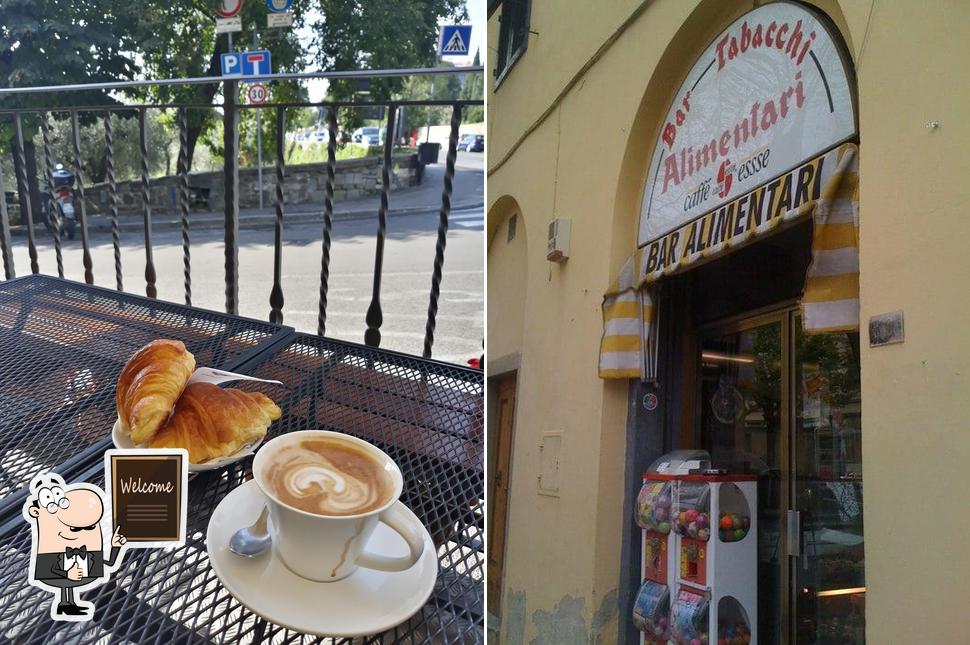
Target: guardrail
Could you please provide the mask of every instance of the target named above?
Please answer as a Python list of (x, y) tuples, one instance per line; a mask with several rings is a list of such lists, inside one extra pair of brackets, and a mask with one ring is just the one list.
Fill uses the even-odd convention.
[[(422, 355), (432, 355), (449, 218), (459, 130), (465, 108), (482, 104), (481, 100), (425, 100), (266, 103), (251, 105), (237, 103), (239, 79), (202, 78), (0, 89), (0, 99), (7, 95), (126, 89), (151, 86), (222, 83), (222, 104), (160, 103), (0, 109), (0, 119), (9, 119), (14, 129), (15, 182), (23, 221), (26, 227), (30, 272), (39, 273), (36, 224), (29, 193), (25, 147), (24, 116), (38, 116), (43, 145), (43, 172), (49, 189), (42, 195), (49, 218), (45, 226), (53, 241), (58, 276), (65, 276), (52, 176), (54, 171), (50, 125), (53, 114), (68, 114), (71, 122), (72, 170), (76, 180), (76, 217), (80, 235), (85, 283), (94, 284), (94, 270), (90, 248), (81, 148), (79, 114), (94, 114), (102, 120), (104, 133), (104, 155), (117, 291), (124, 291), (119, 231), (118, 188), (115, 173), (115, 139), (110, 116), (119, 112), (138, 112), (141, 203), (144, 231), (145, 269), (145, 294), (157, 298), (157, 274), (153, 257), (147, 111), (151, 109), (176, 109), (180, 148), (176, 165), (178, 184), (176, 195), (181, 228), (185, 304), (192, 305), (190, 202), (188, 175), (188, 111), (195, 109), (222, 109), (224, 170), (225, 312), (238, 314), (240, 278), (238, 264), (239, 238), (239, 117), (242, 110), (264, 110), (273, 114), (276, 132), (275, 167), (276, 172), (273, 283), (268, 297), (271, 323), (283, 323), (284, 294), (281, 282), (286, 168), (284, 142), (286, 109), (311, 107), (326, 109), (328, 138), (317, 334), (326, 334), (338, 115), (344, 109), (385, 108), (387, 116), (383, 150), (372, 293), (365, 319), (365, 345), (380, 347), (382, 322), (381, 281), (391, 183), (391, 164), (398, 107), (451, 107), (450, 130)], [(289, 80), (315, 78), (350, 78), (359, 79), (426, 74), (463, 74), (483, 72), (480, 66), (464, 67), (266, 75), (245, 80)], [(17, 276), (11, 246), (10, 221), (7, 200), (0, 197), (0, 255), (6, 280)], [(6, 193), (6, 180), (0, 166), (0, 196)]]

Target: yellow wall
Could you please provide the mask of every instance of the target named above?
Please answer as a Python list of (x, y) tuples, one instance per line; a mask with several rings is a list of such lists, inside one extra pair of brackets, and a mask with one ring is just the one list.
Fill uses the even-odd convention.
[[(490, 225), (488, 238), (491, 255), (494, 259), (487, 267), (487, 281), (502, 286), (504, 306), (489, 308), (487, 326), (495, 330), (489, 339), (489, 353), (494, 365), (497, 360), (501, 372), (516, 370), (521, 349), (528, 273), (527, 262), (529, 248), (526, 229), (518, 205), (514, 199), (507, 198), (492, 205), (489, 215)], [(514, 239), (509, 240), (510, 220), (514, 217), (516, 222)]]
[[(615, 593), (619, 578), (622, 508), (627, 384), (601, 381), (596, 376), (601, 294), (633, 246), (643, 180), (660, 120), (682, 78), (709, 40), (754, 3), (734, 0), (569, 3), (533, 0), (530, 46), (497, 90), (489, 84), (488, 262), (499, 260), (500, 222), (507, 214), (502, 200), (514, 199), (529, 240), (526, 278), (512, 281), (489, 277), (489, 361), (493, 334), (501, 335), (499, 354), (519, 351), (521, 360), (502, 620), (503, 642), (555, 642), (571, 632), (610, 642), (616, 635)], [(906, 319), (905, 344), (869, 350), (864, 332), (862, 355), (868, 642), (966, 642), (970, 621), (966, 606), (970, 556), (960, 552), (963, 527), (970, 527), (970, 506), (959, 498), (969, 483), (970, 445), (964, 401), (970, 365), (970, 345), (954, 327), (970, 313), (962, 277), (970, 274), (967, 162), (969, 91), (963, 82), (970, 54), (970, 3), (853, 0), (813, 2), (834, 19), (858, 67), (861, 152), (861, 267), (863, 322), (874, 314), (903, 308)], [(537, 494), (541, 434), (563, 432), (560, 497)], [(557, 266), (544, 260), (546, 228), (553, 216), (572, 219), (571, 258)], [(512, 306), (515, 298), (525, 303), (522, 331), (507, 330), (491, 313)], [(643, 10), (555, 104), (576, 73), (641, 6)], [(489, 47), (495, 53), (499, 11), (489, 19)], [(935, 119), (942, 124), (936, 131), (923, 126)]]
[[(959, 329), (970, 313), (966, 282), (970, 274), (970, 256), (965, 248), (970, 238), (970, 183), (966, 179), (970, 164), (966, 146), (970, 138), (970, 89), (955, 78), (965, 78), (970, 60), (970, 4), (956, 0), (936, 3), (879, 2), (874, 9), (859, 75), (861, 123), (861, 294), (863, 317), (899, 309), (905, 311), (905, 343), (862, 352), (867, 605), (869, 642), (968, 642), (970, 638), (970, 561), (966, 537), (970, 522), (970, 505), (962, 498), (970, 488), (970, 440), (967, 405), (970, 388), (970, 344)], [(934, 119), (942, 125), (935, 131), (924, 126)]]

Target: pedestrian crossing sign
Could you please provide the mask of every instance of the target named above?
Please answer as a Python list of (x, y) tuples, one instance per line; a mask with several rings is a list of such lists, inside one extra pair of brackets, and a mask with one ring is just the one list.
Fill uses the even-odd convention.
[(471, 25), (443, 25), (441, 29), (439, 41), (438, 54), (441, 56), (468, 56), (470, 48)]

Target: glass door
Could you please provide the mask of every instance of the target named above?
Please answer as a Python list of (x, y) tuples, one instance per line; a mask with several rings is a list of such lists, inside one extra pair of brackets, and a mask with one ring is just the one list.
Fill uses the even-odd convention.
[(796, 310), (791, 309), (719, 326), (699, 335), (699, 445), (710, 453), (714, 466), (759, 475), (758, 562), (759, 632), (762, 643), (801, 643), (818, 645), (864, 643), (864, 574), (859, 343), (858, 333), (803, 334)]
[(789, 326), (787, 314), (776, 314), (720, 329), (701, 339), (700, 436), (701, 446), (711, 454), (713, 465), (739, 473), (759, 474), (758, 497), (758, 612), (761, 643), (782, 642), (773, 636), (782, 633), (787, 607), (788, 572), (783, 523), (789, 500), (787, 479), (788, 449), (788, 345), (786, 341)]
[(803, 334), (797, 316), (793, 319), (794, 339), (793, 427), (794, 443), (793, 501), (799, 540), (794, 549), (791, 572), (795, 596), (795, 642), (818, 645), (863, 643), (865, 594), (861, 433), (861, 405), (858, 333)]

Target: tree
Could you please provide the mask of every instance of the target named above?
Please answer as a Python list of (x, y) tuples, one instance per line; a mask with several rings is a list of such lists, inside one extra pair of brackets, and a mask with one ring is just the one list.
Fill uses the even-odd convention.
[[(133, 79), (140, 69), (136, 62), (137, 43), (128, 27), (137, 10), (137, 3), (127, 3), (116, 0), (0, 0), (0, 87), (24, 87), (104, 82)], [(77, 106), (117, 102), (107, 92), (95, 92), (5, 95), (0, 98), (0, 107), (7, 108), (47, 106)]]
[[(139, 70), (135, 60), (136, 43), (126, 27), (137, 9), (137, 4), (112, 0), (0, 0), (0, 87), (23, 87), (101, 82), (132, 79)], [(109, 92), (90, 92), (0, 95), (0, 108), (25, 108), (114, 104), (118, 102)], [(40, 216), (40, 195), (37, 179), (36, 153), (32, 137), (40, 122), (35, 114), (23, 117), (25, 172), (28, 184), (27, 194), (20, 193), (20, 203), (30, 202), (36, 218)], [(0, 124), (0, 144), (9, 152), (15, 148), (12, 121), (4, 119)], [(81, 113), (86, 122), (96, 118), (89, 113)], [(15, 172), (19, 172), (19, 157), (15, 156)]]
[[(219, 77), (220, 57), (227, 47), (227, 37), (215, 34), (213, 0), (13, 0), (0, 0), (0, 86), (19, 87), (89, 83), (151, 78)], [(314, 19), (316, 53), (309, 57), (292, 29), (262, 29), (257, 44), (272, 50), (274, 72), (302, 70), (313, 59), (328, 71), (432, 65), (438, 21), (466, 18), (462, 0), (316, 0), (323, 18)], [(213, 105), (223, 88), (222, 82), (206, 84), (140, 88), (121, 93), (100, 91), (0, 96), (0, 107), (118, 105), (124, 98), (203, 106)], [(187, 141), (190, 167), (200, 138), (219, 156), (222, 142), (214, 137), (220, 114), (215, 108), (195, 107), (188, 109)], [(245, 30), (234, 35), (238, 48), (251, 46), (255, 28), (264, 24), (266, 12), (263, 2), (245, 2), (240, 16)], [(25, 119), (27, 173), (33, 195), (37, 196), (33, 136), (40, 122), (36, 119)], [(250, 157), (255, 123), (253, 110), (240, 111), (240, 156)], [(297, 82), (273, 82), (269, 89), (271, 101), (298, 101), (306, 95)], [(405, 79), (374, 79), (370, 86), (370, 99), (387, 100), (401, 91)], [(357, 89), (355, 83), (333, 82), (330, 95), (337, 100), (351, 98)], [(295, 2), (293, 9), (297, 28), (307, 22), (311, 1)], [(272, 150), (276, 121), (268, 113), (263, 120), (264, 143)], [(0, 121), (0, 144), (11, 141), (10, 121)], [(80, 112), (84, 125), (102, 120), (102, 113)], [(287, 110), (287, 124), (298, 117), (299, 110)], [(360, 119), (352, 110), (343, 110), (344, 119)], [(66, 113), (55, 113), (53, 118), (65, 118)], [(175, 114), (165, 116), (172, 124)]]
[[(332, 70), (379, 69), (417, 67), (431, 67), (434, 63), (439, 22), (466, 20), (464, 0), (399, 0), (393, 3), (382, 0), (318, 0), (318, 7), (323, 18), (314, 22), (316, 58), (322, 69)], [(370, 101), (385, 101), (402, 92), (406, 80), (402, 78), (371, 79), (368, 89)], [(353, 99), (359, 90), (356, 82), (336, 79), (329, 87), (330, 99), (339, 101)], [(354, 110), (341, 110), (341, 122), (343, 130), (352, 130), (360, 124), (362, 117)]]
[[(454, 74), (437, 75), (433, 83), (430, 75), (418, 75), (409, 77), (405, 80), (400, 96), (405, 99), (422, 100), (434, 99), (439, 100), (450, 100), (459, 98), (462, 90), (461, 82), (458, 76)], [(405, 112), (405, 131), (410, 132), (431, 125), (449, 124), (451, 117), (451, 108), (446, 106), (436, 107), (408, 107)], [(441, 66), (452, 66), (446, 62)]]
[[(215, 14), (210, 0), (149, 0), (141, 4), (142, 11), (132, 30), (142, 56), (145, 74), (151, 78), (170, 78), (217, 77), (221, 75), (220, 62), (221, 54), (227, 50), (228, 38), (215, 33)], [(253, 46), (256, 31), (258, 47), (272, 50), (273, 72), (299, 71), (304, 65), (304, 53), (293, 29), (257, 29), (265, 24), (266, 8), (263, 2), (246, 2), (239, 16), (245, 29), (234, 34), (235, 49), (240, 50)], [(169, 86), (145, 89), (131, 95), (162, 102), (211, 105), (222, 90), (221, 82), (201, 85)], [(221, 143), (202, 137), (211, 131), (219, 116), (215, 109), (202, 108), (187, 110), (187, 144), (190, 169), (199, 138), (211, 144), (215, 153), (222, 156)], [(276, 82), (268, 85), (271, 101), (278, 102), (305, 100), (305, 92), (297, 82)], [(240, 145), (245, 150), (254, 137), (255, 119), (253, 110), (241, 110), (240, 115)], [(264, 142), (270, 146), (275, 139), (274, 117), (263, 118)], [(300, 25), (304, 19), (306, 2), (298, 2), (293, 5), (295, 24)]]
[[(112, 113), (111, 120), (114, 141), (113, 154), (116, 180), (121, 181), (139, 178), (141, 171), (139, 132), (140, 124), (135, 111), (124, 113)], [(177, 138), (170, 124), (170, 116), (150, 109), (147, 113), (146, 123), (150, 152), (149, 169), (152, 176), (167, 175), (174, 172), (173, 151)], [(106, 180), (105, 136), (103, 120), (80, 126), (79, 132), (83, 178), (86, 184), (100, 183)], [(62, 163), (68, 169), (73, 169), (73, 148), (71, 123), (67, 119), (51, 122), (50, 137), (53, 163)], [(34, 135), (34, 145), (39, 148), (43, 145), (41, 133)]]

